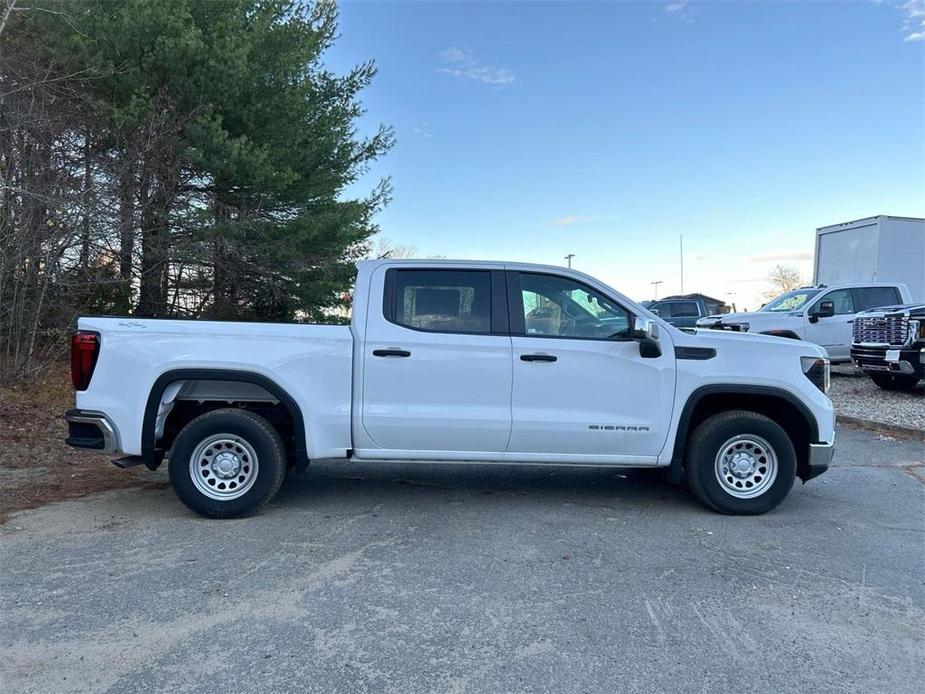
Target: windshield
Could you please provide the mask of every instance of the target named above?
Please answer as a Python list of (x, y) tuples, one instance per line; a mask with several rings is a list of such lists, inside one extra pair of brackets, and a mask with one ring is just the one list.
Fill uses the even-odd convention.
[(760, 310), (762, 312), (785, 312), (799, 310), (811, 299), (818, 294), (821, 290), (813, 289), (802, 289), (784, 293), (763, 306)]

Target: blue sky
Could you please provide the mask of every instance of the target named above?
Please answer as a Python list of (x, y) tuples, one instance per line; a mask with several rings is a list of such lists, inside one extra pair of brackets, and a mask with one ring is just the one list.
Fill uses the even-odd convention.
[(921, 0), (834, 2), (671, 2), (345, 2), (341, 5), (340, 38), (325, 59), (336, 72), (369, 58), (376, 61), (380, 74), (361, 97), (368, 111), (359, 126), (364, 133), (385, 122), (395, 128), (397, 146), (372, 168), (359, 190), (368, 189), (380, 177), (391, 176), (395, 199), (378, 217), (384, 238), (415, 247), (420, 256), (500, 259), (563, 264), (566, 253), (575, 253), (574, 265), (638, 299), (652, 298), (652, 280), (662, 280), (659, 295), (680, 291), (679, 235), (684, 233), (685, 291), (704, 291), (752, 309), (774, 264), (797, 266), (809, 280), (815, 227), (878, 214), (925, 216), (925, 3)]

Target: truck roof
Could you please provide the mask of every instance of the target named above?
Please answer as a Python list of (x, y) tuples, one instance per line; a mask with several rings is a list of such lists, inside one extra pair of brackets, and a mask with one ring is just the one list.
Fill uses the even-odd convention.
[(389, 259), (381, 259), (358, 261), (357, 266), (368, 266), (391, 265), (389, 266), (407, 265), (411, 266), (418, 265), (432, 266), (443, 265), (453, 266), (458, 265), (492, 268), (500, 268), (541, 271), (552, 271), (558, 273), (565, 272), (583, 276), (588, 276), (580, 271), (562, 266), (508, 261), (457, 259), (449, 259), (441, 258), (437, 259), (417, 258)]

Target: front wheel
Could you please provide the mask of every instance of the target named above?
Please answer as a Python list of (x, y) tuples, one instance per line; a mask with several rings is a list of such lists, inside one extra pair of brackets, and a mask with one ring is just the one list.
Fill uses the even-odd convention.
[(266, 419), (242, 409), (221, 409), (206, 413), (188, 423), (175, 439), (169, 455), (169, 475), (174, 491), (184, 504), (200, 515), (216, 518), (241, 517), (255, 513), (277, 493), (283, 481), (286, 469), (286, 452), (278, 432)]
[(910, 375), (906, 374), (882, 373), (871, 373), (870, 376), (873, 381), (879, 388), (890, 391), (910, 391), (914, 389), (920, 380), (918, 376), (914, 374)]
[(740, 515), (755, 515), (767, 512), (779, 505), (789, 493), (794, 483), (796, 471), (796, 456), (792, 442), (784, 430), (770, 418), (753, 412), (741, 410), (717, 414), (703, 421), (692, 434), (685, 458), (686, 473), (690, 488), (702, 502), (721, 513)]

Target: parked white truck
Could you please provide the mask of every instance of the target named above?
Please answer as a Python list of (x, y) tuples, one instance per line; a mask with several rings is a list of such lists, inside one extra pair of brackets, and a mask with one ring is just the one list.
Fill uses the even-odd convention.
[(829, 365), (822, 350), (811, 343), (716, 331), (682, 332), (596, 279), (564, 268), (509, 263), (389, 260), (360, 263), (350, 327), (80, 317), (71, 355), (77, 407), (67, 413), (70, 446), (126, 456), (117, 465), (144, 464), (153, 469), (167, 459), (172, 487), (192, 510), (210, 517), (235, 517), (255, 512), (277, 493), (288, 466), (303, 468), (310, 460), (458, 462), (666, 468), (673, 482), (686, 477), (695, 495), (718, 512), (734, 514), (760, 514), (777, 506), (788, 494), (796, 476), (806, 481), (826, 470), (834, 451), (834, 413), (827, 395)]
[(784, 293), (767, 303), (758, 311), (711, 315), (696, 321), (696, 327), (739, 332), (747, 332), (808, 341), (821, 346), (833, 363), (850, 361), (854, 319), (857, 313), (878, 307), (901, 304), (909, 302), (909, 290), (904, 284), (888, 283), (864, 284), (855, 283), (845, 285), (805, 287)]

